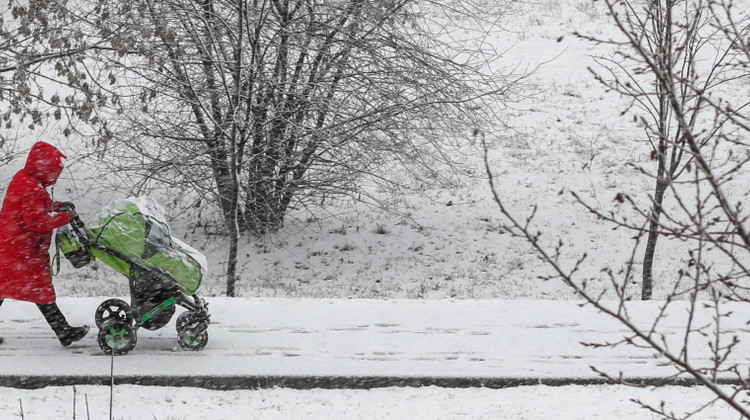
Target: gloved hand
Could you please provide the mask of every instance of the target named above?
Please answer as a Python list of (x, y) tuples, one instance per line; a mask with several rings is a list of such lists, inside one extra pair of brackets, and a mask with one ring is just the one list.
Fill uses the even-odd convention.
[(71, 217), (75, 217), (77, 215), (74, 204), (71, 202), (62, 202), (58, 204), (60, 205), (55, 206), (54, 210), (58, 212), (64, 212), (68, 213)]

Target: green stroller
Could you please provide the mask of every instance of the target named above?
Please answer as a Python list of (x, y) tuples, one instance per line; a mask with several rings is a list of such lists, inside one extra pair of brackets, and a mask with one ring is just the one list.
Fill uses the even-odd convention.
[(201, 253), (171, 236), (162, 208), (150, 197), (136, 197), (119, 200), (104, 209), (96, 219), (85, 224), (75, 215), (70, 224), (58, 230), (56, 241), (58, 248), (75, 268), (79, 268), (89, 264), (94, 257), (128, 277), (130, 292), (130, 304), (120, 299), (107, 299), (98, 306), (95, 313), (95, 321), (98, 328), (98, 344), (105, 354), (123, 355), (135, 349), (138, 329), (156, 330), (165, 326), (171, 319), (178, 305), (188, 309), (176, 319), (177, 336), (180, 347), (186, 350), (202, 350), (208, 342), (208, 327), (210, 320), (206, 302), (195, 294), (206, 272), (207, 260)]

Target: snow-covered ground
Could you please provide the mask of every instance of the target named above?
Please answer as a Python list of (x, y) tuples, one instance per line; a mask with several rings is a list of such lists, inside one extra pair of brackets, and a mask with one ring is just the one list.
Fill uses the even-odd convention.
[[(157, 374), (159, 367), (182, 373), (305, 374), (390, 374), (487, 376), (591, 376), (590, 364), (630, 376), (660, 374), (659, 360), (647, 352), (632, 354), (633, 349), (595, 350), (581, 346), (580, 341), (624, 338), (625, 330), (595, 315), (577, 311), (572, 292), (563, 285), (537, 279), (545, 270), (528, 246), (499, 229), (499, 213), (490, 199), (481, 153), (467, 134), (465, 157), (468, 169), (454, 185), (425, 192), (427, 196), (402, 197), (394, 206), (401, 213), (390, 213), (353, 203), (318, 210), (314, 216), (298, 210), (277, 235), (242, 241), (238, 300), (215, 298), (222, 295), (226, 256), (225, 240), (195, 225), (195, 213), (178, 206), (170, 209), (173, 234), (207, 254), (211, 272), (200, 293), (210, 297), (214, 316), (209, 345), (203, 353), (177, 351), (173, 325), (155, 332), (143, 331), (134, 353), (116, 360), (116, 375)], [(502, 116), (514, 130), (489, 134), (490, 161), (509, 206), (524, 215), (538, 203), (537, 224), (565, 241), (564, 257), (572, 259), (587, 251), (589, 257), (582, 273), (592, 275), (591, 289), (607, 287), (597, 279), (603, 265), (617, 270), (628, 256), (629, 236), (591, 217), (559, 190), (566, 188), (606, 209), (619, 191), (645, 202), (652, 181), (625, 163), (649, 164), (649, 150), (631, 116), (620, 115), (627, 102), (602, 88), (587, 71), (594, 54), (607, 54), (608, 50), (572, 36), (574, 29), (595, 34), (613, 33), (599, 2), (588, 0), (547, 0), (521, 3), (520, 13), (498, 20), (498, 30), (487, 38), (503, 56), (501, 65), (533, 68), (543, 63), (528, 81), (529, 98), (510, 107)], [(219, 391), (190, 388), (151, 387), (124, 384), (114, 387), (114, 419), (484, 419), (658, 419), (629, 400), (634, 398), (657, 404), (664, 400), (680, 414), (712, 399), (704, 388), (672, 387), (645, 389), (616, 386), (532, 386), (504, 389), (379, 388), (368, 390), (311, 390), (271, 389)], [(93, 334), (67, 350), (58, 345), (32, 305), (7, 301), (0, 310), (0, 335), (8, 340), (0, 348), (0, 374), (105, 374), (109, 359), (100, 355)], [(77, 386), (76, 409), (73, 413), (73, 388), (0, 389), (0, 419), (86, 419), (85, 398), (93, 419), (109, 418), (109, 387), (85, 385)], [(67, 144), (52, 127), (19, 138), (20, 145), (40, 138), (59, 145), (72, 158), (55, 192), (55, 199), (74, 201), (84, 220), (95, 215), (104, 204), (123, 197), (125, 192), (102, 189), (92, 159), (80, 145)], [(127, 294), (127, 281), (102, 264), (76, 271), (66, 262), (55, 281), (63, 309), (73, 323), (92, 322), (93, 311), (100, 299)], [(655, 297), (660, 298), (672, 287), (677, 267), (686, 257), (684, 244), (662, 241), (657, 255)], [(719, 403), (694, 418), (725, 419), (734, 417)], [(663, 331), (677, 341), (682, 314), (678, 309)], [(0, 189), (23, 163), (21, 158), (0, 169)], [(740, 335), (748, 332), (741, 306), (728, 329)], [(744, 346), (734, 353), (740, 366), (747, 366), (748, 349)], [(643, 322), (657, 309), (644, 303)], [(728, 191), (729, 199), (740, 199), (742, 191)]]
[[(385, 300), (209, 298), (211, 317), (208, 348), (200, 352), (184, 352), (178, 347), (174, 321), (157, 331), (139, 330), (137, 346), (129, 355), (115, 358), (115, 373), (124, 376), (179, 377), (194, 376), (240, 377), (290, 376), (325, 377), (391, 377), (498, 378), (597, 378), (590, 365), (615, 376), (621, 372), (628, 377), (666, 377), (677, 373), (651, 350), (624, 345), (605, 350), (584, 346), (580, 342), (618, 342), (630, 334), (624, 326), (575, 301), (516, 300)], [(49, 376), (109, 376), (111, 359), (103, 355), (96, 343), (96, 331), (66, 350), (60, 347), (34, 305), (23, 302), (7, 301), (0, 312), (0, 332), (7, 340), (0, 348), (0, 375)], [(676, 347), (683, 343), (689, 302), (679, 301), (670, 306), (656, 330), (669, 346)], [(101, 298), (60, 298), (60, 305), (72, 323), (93, 325), (93, 315)], [(659, 302), (637, 302), (629, 306), (633, 321), (642, 329), (649, 327), (660, 310)], [(742, 304), (726, 304), (723, 310), (738, 314), (721, 320), (727, 335), (748, 332)], [(692, 338), (688, 349), (696, 366), (711, 367), (713, 363), (709, 352), (710, 337)], [(750, 342), (741, 342), (727, 361), (744, 367), (750, 360)], [(699, 309), (693, 325), (711, 325), (714, 313), (709, 309)]]
[[(115, 418), (142, 419), (145, 413), (158, 419), (307, 418), (413, 418), (416, 412), (429, 419), (470, 418), (546, 419), (641, 418), (646, 414), (627, 400), (637, 397), (652, 404), (665, 401), (677, 410), (688, 410), (712, 399), (704, 388), (668, 387), (650, 389), (596, 386), (524, 386), (513, 389), (442, 389), (434, 387), (406, 388), (390, 386), (395, 378), (442, 380), (483, 378), (488, 387), (503, 387), (503, 380), (530, 380), (543, 384), (559, 378), (596, 379), (592, 366), (615, 377), (621, 373), (630, 381), (671, 376), (676, 372), (652, 351), (624, 345), (613, 349), (596, 349), (581, 343), (617, 342), (629, 334), (621, 325), (574, 301), (432, 300), (382, 300), (214, 298), (210, 301), (213, 322), (209, 330), (209, 345), (201, 352), (184, 352), (177, 347), (173, 321), (157, 331), (139, 331), (138, 345), (129, 355), (114, 358)], [(19, 377), (38, 384), (38, 378), (67, 378), (68, 383), (89, 384), (78, 388), (78, 409), (82, 409), (82, 395), (87, 394), (94, 414), (108, 409), (109, 388), (90, 384), (109, 382), (112, 359), (102, 354), (96, 343), (96, 331), (69, 348), (61, 348), (33, 304), (8, 301), (0, 313), (0, 331), (7, 341), (0, 348), (0, 378)], [(23, 403), (28, 418), (64, 418), (72, 414), (71, 386), (34, 390), (4, 389), (0, 398), (0, 418), (10, 418)], [(683, 343), (687, 301), (675, 303), (657, 330), (671, 346)], [(98, 298), (62, 298), (59, 303), (73, 323), (91, 322)], [(163, 383), (183, 383), (191, 377), (214, 378), (216, 389), (228, 377), (230, 392), (189, 388), (136, 386), (156, 378)], [(632, 302), (635, 324), (646, 328), (660, 307), (653, 302)], [(733, 334), (748, 332), (740, 303), (724, 309), (738, 313), (724, 320), (725, 328)], [(693, 340), (690, 350), (696, 365), (712, 366), (707, 338)], [(297, 390), (318, 382), (322, 388), (338, 388), (342, 378), (356, 385), (358, 377), (372, 385), (372, 390)], [(750, 364), (750, 348), (740, 343), (730, 361), (743, 370)], [(696, 418), (726, 418), (726, 407), (715, 407)], [(713, 313), (708, 309), (698, 313), (695, 324), (711, 324)], [(290, 389), (272, 387), (285, 380)], [(243, 385), (257, 390), (235, 390)], [(253, 413), (249, 418), (237, 413)]]
[[(661, 400), (679, 402), (679, 407), (673, 407), (676, 415), (698, 407), (711, 396), (703, 387), (663, 387), (656, 389), (644, 389), (621, 386), (573, 386), (563, 387), (533, 386), (503, 389), (464, 389), (429, 387), (419, 388), (385, 388), (366, 390), (293, 390), (277, 388), (252, 391), (216, 391), (192, 388), (170, 388), (123, 385), (115, 388), (113, 399), (113, 418), (120, 420), (201, 420), (205, 419), (292, 420), (386, 420), (405, 419), (454, 420), (643, 420), (660, 418), (635, 404), (631, 399), (658, 406)], [(0, 389), (0, 416), (4, 419), (21, 419), (20, 408), (22, 403), (25, 419), (109, 419), (110, 388), (102, 386), (77, 386), (75, 390), (76, 399), (75, 418), (73, 409), (74, 391), (72, 387), (53, 387), (37, 390)], [(710, 407), (690, 419), (724, 420), (737, 418), (727, 407), (718, 405)]]
[[(621, 325), (573, 301), (514, 300), (383, 300), (212, 298), (208, 346), (201, 352), (184, 352), (177, 347), (174, 321), (157, 331), (139, 330), (137, 347), (128, 355), (114, 358), (114, 419), (409, 419), (418, 416), (429, 419), (641, 419), (649, 416), (629, 399), (640, 399), (653, 405), (665, 401), (674, 411), (695, 409), (712, 398), (703, 387), (642, 388), (598, 385), (553, 387), (541, 385), (500, 389), (503, 380), (530, 379), (543, 384), (558, 378), (597, 379), (590, 365), (617, 377), (620, 372), (632, 381), (675, 374), (654, 352), (625, 345), (612, 349), (595, 349), (580, 342), (615, 342), (628, 335)], [(87, 398), (92, 419), (105, 418), (109, 411), (110, 388), (93, 382), (108, 384), (112, 359), (102, 354), (96, 343), (96, 330), (80, 342), (62, 349), (32, 303), (7, 301), (0, 312), (0, 332), (7, 340), (0, 348), (0, 378), (21, 377), (32, 383), (37, 378), (79, 378), (76, 394), (76, 418), (84, 418)], [(0, 419), (14, 418), (23, 404), (26, 419), (73, 418), (73, 388), (52, 386), (33, 390), (4, 388), (0, 394)], [(488, 388), (381, 387), (376, 379), (391, 380), (402, 377), (428, 379), (484, 378)], [(676, 302), (658, 329), (668, 343), (679, 344), (683, 339), (687, 302)], [(73, 324), (91, 323), (99, 298), (62, 298), (59, 303)], [(234, 380), (222, 391), (181, 387), (138, 386), (156, 377), (163, 383), (183, 383), (190, 377), (214, 378), (216, 389), (226, 377)], [(634, 321), (642, 328), (649, 324), (659, 309), (655, 302), (633, 302)], [(739, 313), (723, 321), (733, 333), (747, 332), (740, 304), (725, 308)], [(695, 340), (690, 348), (694, 360), (711, 366), (707, 339)], [(740, 344), (731, 360), (742, 370), (750, 364), (750, 348)], [(356, 384), (358, 377), (373, 385), (371, 389), (351, 390), (337, 389), (336, 377)], [(719, 404), (695, 418), (725, 419), (730, 411)], [(712, 311), (700, 311), (695, 324), (711, 323)], [(298, 378), (319, 379), (319, 389), (307, 389)], [(288, 381), (289, 388), (274, 387), (281, 379)], [(244, 387), (261, 389), (239, 390), (245, 378)]]

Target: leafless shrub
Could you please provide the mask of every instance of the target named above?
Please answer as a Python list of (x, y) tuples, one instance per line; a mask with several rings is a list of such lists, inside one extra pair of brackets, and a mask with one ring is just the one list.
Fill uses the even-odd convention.
[[(630, 112), (639, 111), (651, 143), (656, 170), (639, 167), (642, 174), (652, 177), (660, 191), (669, 192), (675, 204), (664, 208), (657, 196), (645, 208), (631, 195), (621, 192), (614, 194), (611, 207), (604, 208), (590, 204), (573, 191), (567, 191), (579, 205), (614, 227), (631, 232), (632, 248), (623, 247), (627, 261), (623, 269), (601, 267), (597, 279), (583, 273), (589, 261), (583, 251), (571, 262), (561, 253), (566, 240), (537, 228), (536, 211), (520, 216), (511, 212), (496, 188), (492, 170), (486, 158), (486, 168), (495, 201), (505, 221), (504, 230), (527, 241), (552, 272), (544, 279), (562, 281), (589, 305), (622, 324), (628, 332), (619, 342), (586, 344), (603, 349), (625, 346), (650, 349), (675, 371), (669, 381), (688, 378), (712, 391), (715, 397), (693, 412), (677, 415), (665, 401), (658, 405), (640, 404), (649, 411), (665, 419), (690, 418), (711, 404), (722, 402), (733, 408), (741, 418), (749, 418), (747, 368), (734, 354), (743, 340), (739, 332), (726, 326), (730, 322), (745, 321), (746, 315), (731, 312), (729, 306), (748, 301), (748, 267), (746, 261), (750, 248), (750, 238), (746, 229), (747, 209), (743, 202), (728, 199), (732, 193), (746, 189), (747, 146), (744, 138), (750, 133), (746, 110), (747, 97), (735, 94), (738, 81), (746, 76), (750, 57), (747, 32), (748, 24), (730, 1), (646, 1), (604, 0), (619, 31), (616, 40), (590, 39), (594, 42), (608, 42), (618, 46), (619, 58), (607, 61), (609, 77), (598, 76), (601, 82), (634, 100)], [(658, 313), (645, 325), (637, 322), (630, 302), (636, 295), (633, 290), (637, 255), (653, 232), (684, 244), (685, 256), (665, 296), (661, 296)], [(665, 318), (677, 306), (688, 309), (681, 333), (665, 332)], [(608, 281), (612, 295), (594, 291), (590, 286), (591, 281)], [(622, 383), (622, 374), (595, 370), (611, 381)], [(706, 56), (699, 53), (698, 44), (712, 52)]]

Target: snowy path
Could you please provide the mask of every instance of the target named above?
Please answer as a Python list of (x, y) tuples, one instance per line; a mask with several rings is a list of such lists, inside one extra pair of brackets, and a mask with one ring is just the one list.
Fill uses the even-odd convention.
[[(260, 385), (285, 385), (272, 378), (297, 378), (299, 387), (346, 387), (399, 385), (387, 382), (378, 383), (377, 378), (403, 378), (403, 384), (418, 385), (426, 378), (480, 378), (465, 385), (481, 385), (482, 379), (554, 383), (555, 378), (576, 378), (594, 380), (597, 375), (588, 367), (592, 365), (614, 375), (621, 371), (626, 377), (643, 378), (664, 377), (673, 374), (652, 351), (623, 346), (612, 349), (595, 349), (584, 346), (579, 342), (619, 341), (627, 334), (624, 328), (588, 307), (565, 301), (439, 300), (334, 300), (209, 298), (212, 317), (207, 348), (201, 352), (184, 352), (177, 346), (174, 322), (157, 331), (139, 330), (137, 348), (128, 355), (115, 358), (115, 375), (119, 378), (161, 378), (172, 384), (199, 385), (203, 378), (224, 378), (233, 384), (229, 388), (254, 387)], [(110, 359), (98, 349), (95, 329), (80, 343), (64, 349), (59, 345), (34, 305), (7, 300), (0, 310), (0, 335), (7, 340), (0, 348), (0, 378), (12, 379), (56, 376), (69, 379), (62, 384), (95, 382), (96, 377), (109, 377)], [(93, 313), (101, 298), (62, 298), (59, 303), (71, 322), (93, 324)], [(681, 343), (685, 309), (675, 305), (660, 330), (670, 342)], [(653, 302), (634, 302), (631, 310), (638, 313), (646, 326), (658, 308)], [(738, 315), (724, 321), (724, 326), (742, 336), (748, 332), (744, 317)], [(739, 358), (733, 361), (747, 367), (750, 355), (745, 339), (734, 354)], [(691, 352), (700, 359), (706, 351), (705, 343), (695, 342)], [(699, 317), (699, 323), (710, 323), (710, 311)], [(734, 312), (741, 314), (745, 308), (739, 305)], [(339, 378), (339, 383), (327, 383), (331, 378)]]

